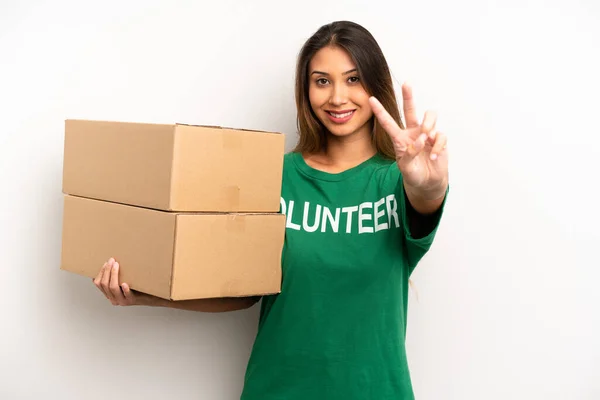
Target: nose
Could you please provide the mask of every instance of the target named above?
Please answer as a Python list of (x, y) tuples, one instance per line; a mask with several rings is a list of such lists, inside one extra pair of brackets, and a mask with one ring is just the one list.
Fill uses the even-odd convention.
[(335, 84), (337, 85), (333, 85), (332, 93), (331, 94), (330, 103), (335, 106), (339, 106), (344, 104), (347, 103), (347, 88), (342, 84)]

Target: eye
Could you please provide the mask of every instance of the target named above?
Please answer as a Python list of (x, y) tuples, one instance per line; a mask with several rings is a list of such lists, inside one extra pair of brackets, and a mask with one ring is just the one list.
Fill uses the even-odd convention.
[(360, 80), (358, 76), (354, 76), (352, 77), (351, 77), (347, 80), (351, 83), (358, 83)]
[(322, 86), (326, 85), (328, 83), (327, 79), (323, 78), (318, 78), (316, 81), (317, 85)]

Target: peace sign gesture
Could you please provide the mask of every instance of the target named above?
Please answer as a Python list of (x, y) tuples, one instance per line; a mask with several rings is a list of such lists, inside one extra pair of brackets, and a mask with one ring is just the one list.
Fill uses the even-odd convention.
[(428, 110), (424, 115), (423, 122), (419, 124), (413, 102), (412, 89), (405, 83), (402, 87), (403, 106), (406, 123), (406, 129), (401, 129), (394, 120), (375, 97), (371, 97), (369, 101), (375, 116), (392, 140), (398, 166), (403, 176), (405, 184), (412, 188), (426, 193), (437, 188), (444, 187), (448, 177), (448, 161), (446, 145), (447, 141), (446, 136), (436, 130), (437, 115), (433, 112)]

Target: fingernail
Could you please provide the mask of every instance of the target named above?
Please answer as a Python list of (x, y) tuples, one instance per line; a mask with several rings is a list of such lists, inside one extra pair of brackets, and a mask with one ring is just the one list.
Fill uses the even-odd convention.
[(437, 154), (431, 154), (431, 160), (436, 160), (437, 158)]
[(115, 262), (113, 265), (114, 268), (118, 268), (119, 266), (118, 262)]

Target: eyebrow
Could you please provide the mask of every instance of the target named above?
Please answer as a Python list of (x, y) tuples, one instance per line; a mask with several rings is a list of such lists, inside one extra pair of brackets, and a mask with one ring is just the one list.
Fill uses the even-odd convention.
[[(329, 76), (329, 74), (325, 72), (315, 70), (315, 71), (312, 72), (311, 75), (316, 74), (322, 75)], [(353, 68), (355, 69), (352, 69), (343, 73), (342, 75), (346, 75), (355, 72), (357, 72), (357, 68)]]

